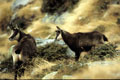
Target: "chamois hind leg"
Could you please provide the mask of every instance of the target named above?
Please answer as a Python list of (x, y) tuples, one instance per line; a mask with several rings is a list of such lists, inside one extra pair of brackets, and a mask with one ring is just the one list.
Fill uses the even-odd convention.
[(21, 75), (19, 71), (20, 71), (21, 65), (23, 62), (21, 61), (17, 61), (14, 66), (14, 80), (17, 80), (17, 76), (18, 78), (20, 74)]
[(17, 65), (15, 63), (14, 68), (14, 80), (17, 80)]
[(17, 80), (18, 72), (19, 69), (22, 63), (21, 59), (20, 61), (20, 55), (22, 54), (16, 54), (15, 51), (12, 55), (13, 60), (13, 64), (14, 74), (14, 80)]
[(79, 59), (80, 53), (82, 52), (75, 52), (75, 61), (78, 61)]
[(17, 80), (17, 63), (19, 59), (18, 55), (14, 53), (12, 54), (13, 60), (13, 64), (14, 76), (14, 80)]

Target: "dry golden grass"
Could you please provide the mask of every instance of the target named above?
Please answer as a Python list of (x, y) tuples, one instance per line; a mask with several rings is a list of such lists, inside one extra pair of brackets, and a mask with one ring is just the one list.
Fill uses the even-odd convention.
[(74, 74), (73, 77), (73, 79), (120, 79), (120, 66), (119, 68), (120, 64), (118, 62), (117, 64), (109, 65), (103, 65), (105, 66), (101, 65), (97, 65), (89, 67), (88, 70), (84, 70), (83, 73), (79, 73), (79, 72)]
[(0, 34), (0, 61), (4, 60), (5, 58), (9, 58), (10, 57), (9, 54), (9, 50), (10, 46), (16, 44), (16, 41), (10, 42), (8, 38), (9, 38), (8, 34), (2, 34), (4, 33)]
[(41, 18), (43, 15), (40, 10), (41, 6), (40, 5), (42, 4), (42, 0), (37, 0), (33, 2), (34, 3), (29, 4), (18, 11), (18, 13), (17, 13), (19, 17), (24, 16), (25, 19), (29, 19), (31, 16), (35, 16), (36, 17), (37, 15), (37, 18)]
[[(2, 32), (1, 31), (1, 30), (5, 30), (7, 27), (7, 25), (9, 21), (12, 14), (11, 9), (10, 11), (10, 7), (12, 3), (12, 2), (1, 1), (0, 4), (0, 54), (5, 56), (9, 54), (6, 53), (8, 53), (8, 49), (9, 49), (11, 44), (8, 40), (8, 35)], [(1, 58), (2, 57), (4, 56), (0, 56), (0, 58), (1, 61), (3, 58)]]
[[(87, 1), (81, 0), (78, 4), (78, 5), (73, 11), (73, 12), (69, 14), (67, 18), (65, 20), (65, 24), (63, 26), (65, 29), (71, 32), (75, 32), (82, 31), (81, 27), (82, 28), (87, 26), (83, 25), (81, 26), (80, 24), (76, 24), (77, 22), (75, 21), (80, 21), (78, 23), (81, 21), (78, 19), (83, 18), (85, 18), (91, 15), (92, 14), (94, 9), (95, 9), (95, 5), (93, 4), (95, 4), (99, 1), (97, 0), (90, 0), (92, 1), (88, 0)], [(85, 28), (88, 29), (88, 28), (89, 27)]]
[[(49, 74), (47, 73), (50, 72), (50, 68), (55, 65), (57, 64), (50, 62), (49, 62), (38, 57), (39, 58), (35, 58), (33, 62), (33, 65), (35, 66), (32, 66), (27, 69), (26, 70), (24, 76), (23, 76), (19, 79), (38, 79), (42, 78), (45, 74)], [(46, 72), (45, 71), (46, 69)]]
[(118, 14), (120, 14), (119, 9), (120, 11), (120, 5), (119, 5), (113, 4), (115, 5), (110, 5), (108, 10), (104, 13), (103, 19), (107, 20), (108, 19), (114, 21), (116, 21), (116, 17), (117, 19), (120, 15)]
[[(50, 24), (44, 23), (41, 22), (41, 18), (40, 20), (33, 21), (32, 24), (32, 26), (31, 24), (27, 30), (26, 28), (26, 32), (29, 33), (35, 37), (37, 37), (44, 38), (53, 33), (54, 33), (54, 32), (56, 28), (54, 24)], [(32, 29), (31, 30), (31, 28), (32, 28)]]
[(6, 30), (7, 26), (7, 25), (9, 22), (10, 18), (12, 14), (11, 9), (10, 11), (11, 3), (13, 2), (4, 2), (4, 1), (0, 3), (0, 30)]
[(0, 73), (0, 79), (13, 79), (13, 73)]

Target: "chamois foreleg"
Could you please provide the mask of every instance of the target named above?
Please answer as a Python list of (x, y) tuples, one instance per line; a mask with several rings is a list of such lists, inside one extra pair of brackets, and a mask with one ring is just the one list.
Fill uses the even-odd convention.
[(17, 80), (17, 66), (18, 68), (17, 64), (18, 60), (18, 56), (17, 55), (16, 56), (14, 52), (12, 56), (13, 58), (13, 63), (14, 75), (14, 80)]
[(81, 53), (81, 51), (77, 51), (76, 53), (75, 51), (75, 61), (78, 61)]

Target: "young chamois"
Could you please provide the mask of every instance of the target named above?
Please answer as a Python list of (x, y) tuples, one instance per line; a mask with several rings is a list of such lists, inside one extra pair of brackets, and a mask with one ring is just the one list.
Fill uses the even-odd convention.
[(103, 34), (97, 31), (89, 32), (85, 33), (77, 32), (79, 33), (74, 33), (72, 34), (59, 28), (60, 27), (56, 26), (57, 28), (56, 32), (56, 36), (55, 40), (57, 40), (57, 38), (59, 35), (60, 33), (62, 37), (62, 38), (64, 41), (68, 46), (71, 50), (75, 52), (75, 59), (77, 62), (82, 51), (87, 51), (91, 50), (92, 47), (94, 47), (99, 44), (103, 44), (105, 42), (103, 41), (108, 41), (107, 37)]
[(18, 29), (16, 29), (12, 28), (13, 33), (12, 34), (9, 38), (10, 41), (17, 40), (18, 43), (17, 43), (13, 49), (12, 53), (13, 63), (13, 67), (15, 71), (14, 79), (17, 80), (18, 70), (22, 64), (27, 63), (32, 57), (36, 55), (37, 51), (36, 43), (34, 38), (29, 34), (26, 34)]

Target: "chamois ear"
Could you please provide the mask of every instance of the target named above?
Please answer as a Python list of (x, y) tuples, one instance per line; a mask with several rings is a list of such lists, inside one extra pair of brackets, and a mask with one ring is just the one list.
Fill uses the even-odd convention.
[(11, 21), (8, 25), (8, 27), (9, 29), (14, 30), (13, 23)]
[(15, 25), (15, 29), (18, 29), (19, 31), (19, 28), (17, 24)]
[(57, 26), (55, 27), (59, 30), (62, 30)]

